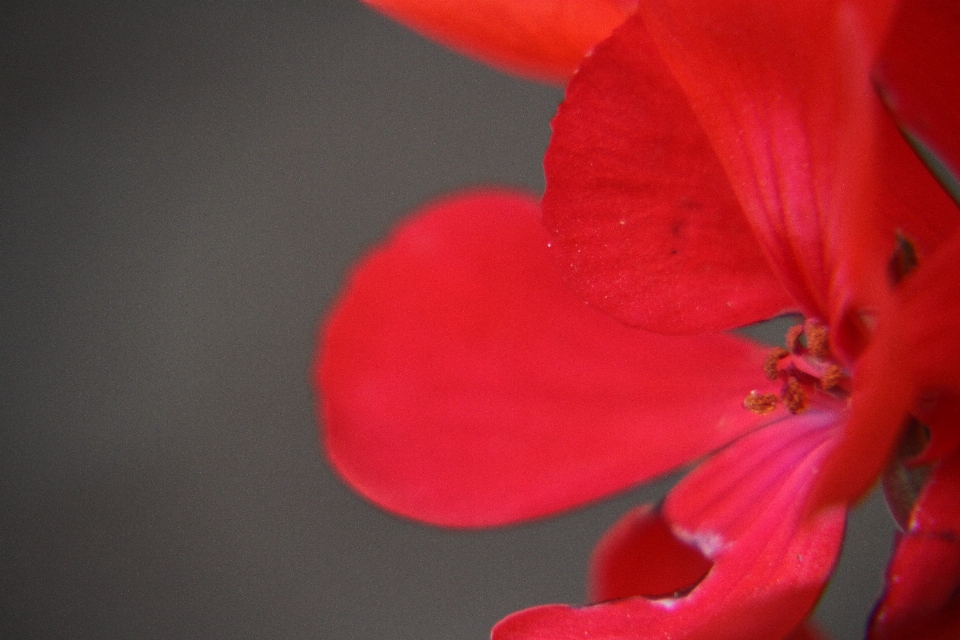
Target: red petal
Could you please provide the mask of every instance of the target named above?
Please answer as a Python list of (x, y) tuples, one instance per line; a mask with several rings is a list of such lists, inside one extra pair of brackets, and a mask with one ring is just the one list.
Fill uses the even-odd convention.
[(665, 66), (639, 18), (632, 18), (596, 49), (569, 86), (553, 124), (554, 132), (545, 160), (547, 188), (543, 203), (545, 222), (554, 237), (553, 245), (567, 280), (582, 298), (628, 323), (662, 333), (693, 333), (750, 324), (796, 308), (769, 267), (741, 211), (720, 164), (678, 85)]
[(698, 583), (713, 566), (697, 548), (678, 539), (660, 514), (647, 504), (630, 511), (608, 531), (597, 545), (591, 558), (590, 585), (590, 602), (599, 602), (634, 596), (663, 597), (687, 591)]
[(876, 101), (867, 71), (891, 10), (891, 0), (792, 2), (705, 0), (653, 0), (641, 4), (639, 9), (666, 62), (689, 99), (772, 266), (806, 314), (832, 321), (847, 303), (853, 286), (845, 269), (842, 231), (846, 215), (872, 203), (868, 202), (873, 152), (872, 117)]
[(741, 400), (758, 380), (763, 351), (728, 335), (670, 338), (634, 331), (584, 305), (563, 287), (545, 249), (546, 235), (539, 223), (539, 208), (532, 198), (511, 193), (483, 192), (455, 197), (427, 208), (403, 225), (358, 268), (324, 328), (316, 375), (322, 401), (326, 445), (333, 463), (347, 481), (370, 499), (402, 515), (451, 526), (495, 525), (545, 515), (615, 492), (704, 454), (753, 427), (761, 418), (741, 409)]
[(889, 277), (888, 266), (898, 247), (898, 237), (908, 239), (922, 265), (936, 248), (960, 226), (960, 210), (906, 142), (888, 114), (882, 114), (878, 121), (878, 157), (876, 206), (861, 210), (858, 216), (852, 217), (847, 253), (857, 272), (851, 274), (858, 284), (857, 293), (859, 299), (850, 301), (854, 308), (877, 310), (889, 296)]
[(670, 494), (663, 512), (675, 536), (696, 544), (715, 564), (705, 578), (685, 597), (658, 599), (634, 598), (578, 609), (562, 606), (538, 607), (509, 616), (494, 628), (493, 640), (577, 640), (587, 637), (597, 640), (660, 638), (730, 640), (768, 640), (787, 636), (804, 620), (817, 599), (832, 568), (842, 538), (844, 513), (841, 509), (820, 513), (815, 519), (801, 520), (802, 503), (824, 458), (829, 452), (834, 414), (814, 410), (746, 436), (697, 469)]
[[(960, 233), (956, 233), (904, 281), (889, 305), (880, 316), (873, 342), (858, 364), (855, 374), (850, 418), (837, 451), (823, 471), (815, 502), (821, 504), (853, 501), (866, 491), (883, 469), (898, 439), (906, 415), (919, 403), (918, 409), (936, 419), (927, 425), (933, 430), (933, 442), (956, 442), (955, 426), (938, 415), (937, 404), (955, 405), (960, 394), (960, 298), (957, 294), (957, 275), (960, 271)], [(955, 433), (938, 433), (945, 428)], [(938, 443), (938, 451), (946, 448)]]
[(635, 10), (635, 0), (473, 0), (456, 2), (448, 0), (364, 0), (370, 5), (411, 28), (453, 49), (503, 70), (531, 78), (563, 83), (568, 79), (584, 56)]
[(891, 30), (880, 56), (875, 75), (887, 102), (906, 128), (940, 158), (953, 172), (954, 177), (960, 174), (960, 83), (960, 6), (955, 0), (905, 0), (900, 2)]
[(935, 471), (914, 510), (909, 529), (899, 540), (888, 573), (886, 591), (875, 614), (871, 629), (870, 640), (954, 639), (960, 635), (960, 532), (960, 513), (956, 503), (960, 490), (960, 456), (955, 456)]

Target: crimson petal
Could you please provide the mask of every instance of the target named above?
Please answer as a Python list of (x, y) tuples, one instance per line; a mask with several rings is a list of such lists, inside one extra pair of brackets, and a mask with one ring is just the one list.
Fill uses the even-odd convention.
[[(664, 506), (664, 516), (675, 536), (695, 545), (715, 563), (709, 573), (689, 594), (673, 598), (651, 599), (636, 597), (579, 609), (559, 605), (540, 607), (513, 614), (494, 627), (493, 640), (579, 640), (587, 636), (595, 640), (638, 640), (669, 637), (675, 640), (767, 640), (788, 636), (801, 624), (817, 600), (838, 554), (844, 526), (844, 509), (823, 510), (813, 518), (804, 520), (802, 503), (822, 463), (831, 450), (836, 416), (831, 412), (813, 410), (749, 434), (700, 466), (670, 494)], [(654, 547), (648, 562), (657, 562)]]
[(632, 510), (618, 521), (603, 537), (594, 550), (590, 565), (590, 602), (600, 602), (634, 596), (661, 597), (691, 590), (706, 574), (713, 565), (696, 547), (678, 539), (660, 513), (647, 504)]
[(638, 8), (666, 62), (689, 99), (772, 266), (805, 314), (833, 322), (841, 318), (854, 287), (844, 261), (845, 223), (849, 214), (874, 204), (870, 201), (876, 99), (867, 73), (892, 9), (892, 0), (790, 2), (707, 0), (650, 0)]
[(960, 456), (956, 455), (936, 469), (913, 511), (909, 528), (899, 539), (893, 559), (888, 569), (887, 586), (871, 625), (870, 640), (910, 640), (916, 638), (927, 640), (952, 640), (960, 635), (960, 532), (960, 513), (955, 504), (960, 491)]
[(943, 443), (957, 443), (955, 422), (943, 419), (939, 406), (956, 406), (960, 393), (960, 299), (957, 286), (957, 275), (960, 271), (960, 233), (954, 233), (929, 259), (906, 278), (890, 303), (881, 313), (874, 339), (858, 364), (851, 401), (851, 416), (837, 450), (825, 468), (812, 506), (855, 500), (865, 492), (884, 468), (896, 444), (906, 417), (915, 407), (920, 410), (916, 417), (923, 419), (928, 415), (933, 418), (927, 425), (932, 431), (933, 444), (939, 451), (950, 450)]
[(553, 236), (553, 247), (566, 279), (582, 298), (629, 324), (662, 333), (694, 333), (746, 325), (796, 308), (768, 265), (739, 206), (720, 163), (681, 90), (663, 62), (639, 16), (627, 21), (587, 59), (568, 87), (566, 98), (553, 122), (554, 133), (544, 161), (548, 186), (543, 201), (545, 222)]
[(617, 491), (707, 453), (755, 426), (762, 418), (741, 409), (741, 400), (759, 379), (763, 350), (726, 334), (673, 339), (633, 330), (584, 305), (563, 287), (548, 254), (536, 200), (516, 193), (480, 192), (456, 197), (429, 206), (397, 229), (389, 241), (360, 264), (323, 329), (314, 378), (320, 394), (326, 446), (334, 466), (359, 492), (396, 513), (442, 525), (477, 526), (501, 524), (549, 514)]
[(899, 5), (875, 71), (875, 76), (888, 104), (906, 128), (943, 162), (953, 172), (954, 180), (960, 175), (960, 94), (960, 24), (960, 4), (952, 0), (902, 0)]
[(503, 70), (536, 79), (562, 83), (568, 79), (582, 59), (596, 43), (603, 39), (634, 10), (636, 0), (364, 0), (370, 5), (415, 30), (451, 48)]

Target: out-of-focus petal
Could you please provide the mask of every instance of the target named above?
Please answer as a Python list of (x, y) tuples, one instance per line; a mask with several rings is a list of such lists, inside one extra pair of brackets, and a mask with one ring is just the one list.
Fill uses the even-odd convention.
[(530, 78), (563, 83), (570, 77), (583, 57), (629, 15), (635, 10), (636, 0), (364, 0), (370, 5), (418, 32), (464, 54), (506, 71)]
[(844, 223), (847, 215), (870, 203), (876, 98), (869, 82), (869, 68), (892, 9), (892, 0), (777, 2), (765, 0), (653, 0), (639, 4), (639, 11), (666, 62), (689, 99), (773, 268), (805, 313), (834, 323), (849, 305), (854, 285), (844, 263)]
[(844, 525), (844, 510), (834, 509), (804, 520), (802, 502), (833, 442), (835, 414), (815, 410), (747, 435), (699, 467), (669, 495), (662, 511), (675, 536), (695, 545), (715, 563), (704, 579), (687, 595), (674, 598), (651, 599), (636, 597), (578, 609), (559, 605), (540, 607), (513, 614), (494, 627), (493, 640), (640, 640), (669, 637), (675, 640), (768, 640), (787, 637), (804, 620), (820, 594), (838, 553)]
[(583, 299), (629, 324), (662, 333), (692, 333), (747, 325), (796, 308), (771, 270), (741, 210), (720, 163), (681, 90), (660, 57), (639, 16), (629, 20), (597, 48), (571, 83), (553, 124), (554, 134), (545, 158), (547, 187), (543, 202), (545, 223), (553, 235), (553, 248), (566, 280)]
[[(960, 512), (955, 504), (960, 491), (960, 456), (956, 455), (936, 469), (914, 509), (908, 530), (899, 538), (893, 560), (888, 568), (886, 591), (877, 609), (871, 627), (870, 640), (952, 640), (960, 635), (960, 531)], [(960, 422), (960, 414), (954, 418)]]
[(532, 197), (504, 192), (480, 192), (454, 197), (426, 208), (396, 230), (390, 240), (360, 264), (323, 329), (316, 373), (327, 450), (337, 471), (358, 491), (393, 512), (442, 525), (485, 527), (554, 513), (625, 488), (705, 454), (750, 429), (764, 419), (741, 408), (743, 397), (755, 386), (766, 392), (776, 390), (761, 375), (762, 349), (724, 334), (674, 339), (631, 329), (583, 304), (564, 287), (546, 250), (547, 236), (539, 222), (539, 207)]
[(960, 58), (960, 4), (952, 0), (901, 0), (875, 71), (875, 76), (887, 103), (906, 129), (938, 157), (956, 176), (960, 176), (960, 68), (957, 62)]
[[(922, 419), (926, 413), (935, 419), (926, 424), (931, 429), (933, 442), (956, 442), (956, 425), (939, 414), (938, 405), (955, 406), (960, 394), (960, 287), (956, 274), (960, 273), (960, 233), (956, 233), (905, 279), (889, 304), (881, 313), (873, 341), (858, 364), (855, 374), (850, 418), (836, 453), (823, 471), (813, 506), (854, 500), (863, 494), (882, 471), (895, 447), (908, 413), (916, 407)], [(938, 450), (949, 448), (939, 443)], [(940, 433), (948, 428), (954, 433)]]
[(634, 596), (661, 597), (673, 596), (679, 592), (686, 592), (700, 581), (713, 565), (696, 547), (677, 538), (659, 512), (647, 504), (634, 509), (624, 516), (603, 536), (592, 554), (590, 566), (590, 602), (600, 602)]

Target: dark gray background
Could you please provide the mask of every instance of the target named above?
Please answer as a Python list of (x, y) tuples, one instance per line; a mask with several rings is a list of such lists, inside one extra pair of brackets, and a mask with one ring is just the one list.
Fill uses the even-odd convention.
[[(584, 566), (593, 540), (631, 504), (662, 494), (662, 484), (563, 518), (496, 532), (447, 533), (396, 519), (358, 499), (336, 479), (318, 451), (313, 400), (307, 379), (317, 325), (349, 265), (403, 213), (430, 197), (470, 184), (499, 183), (542, 189), (541, 159), (560, 90), (514, 80), (443, 50), (348, 0), (340, 2), (153, 2), (4, 4), (0, 11), (0, 312), (3, 351), (0, 408), (0, 633), (3, 638), (181, 638), (482, 639), (496, 619), (525, 605), (582, 599)], [(857, 638), (877, 588), (892, 529), (876, 497), (854, 523), (852, 541), (820, 613), (839, 638)]]

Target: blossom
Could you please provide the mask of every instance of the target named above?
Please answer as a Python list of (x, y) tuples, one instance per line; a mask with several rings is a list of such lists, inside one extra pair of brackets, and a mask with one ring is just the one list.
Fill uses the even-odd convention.
[[(951, 600), (960, 572), (954, 515), (957, 456), (955, 347), (950, 336), (960, 319), (948, 274), (956, 261), (957, 210), (880, 109), (869, 77), (893, 11), (892, 3), (817, 2), (796, 6), (758, 1), (663, 2), (646, 2), (584, 61), (553, 124), (541, 229), (536, 201), (516, 193), (484, 190), (441, 201), (417, 214), (359, 266), (323, 330), (316, 370), (327, 451), (341, 475), (360, 492), (395, 513), (446, 526), (490, 526), (540, 517), (602, 497), (712, 453), (657, 508), (632, 511), (600, 542), (594, 565), (593, 607), (546, 606), (514, 614), (494, 628), (495, 640), (550, 638), (780, 638), (806, 632), (801, 625), (828, 578), (841, 541), (845, 511), (882, 473), (889, 460), (935, 465), (918, 501), (906, 505), (909, 521), (891, 567), (891, 581), (872, 629), (878, 639), (912, 631), (956, 631), (957, 603)], [(808, 319), (773, 353), (720, 331), (786, 312), (800, 312)], [(932, 439), (919, 458), (895, 453), (907, 414), (929, 427)], [(917, 90), (889, 73), (888, 96), (910, 106)], [(892, 44), (880, 68), (888, 70), (917, 48)], [(891, 255), (902, 259), (901, 284), (891, 292), (886, 269)], [(918, 113), (913, 107), (895, 112), (905, 124)], [(916, 567), (939, 569), (930, 581)], [(946, 129), (930, 125), (935, 142)], [(922, 265), (909, 274), (913, 253)]]

